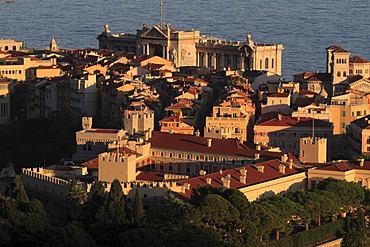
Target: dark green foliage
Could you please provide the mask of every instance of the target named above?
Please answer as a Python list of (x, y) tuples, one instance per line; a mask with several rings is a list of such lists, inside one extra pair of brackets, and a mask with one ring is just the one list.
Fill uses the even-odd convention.
[(131, 247), (151, 246), (155, 247), (159, 247), (163, 246), (164, 242), (158, 230), (149, 228), (133, 228), (119, 234), (119, 238), (120, 246)]
[(94, 185), (93, 185), (91, 193), (92, 193), (92, 200), (95, 204), (99, 205), (103, 205), (103, 204), (106, 200), (106, 194), (104, 186), (102, 181), (95, 181)]
[(320, 182), (315, 189), (315, 191), (325, 191), (324, 194), (337, 203), (342, 209), (342, 211), (347, 211), (348, 208), (354, 206), (354, 207), (358, 206), (363, 202), (365, 198), (365, 194), (363, 188), (359, 184), (352, 182), (347, 182), (343, 180), (337, 180), (332, 178), (328, 178)]
[(70, 223), (69, 222), (64, 229), (59, 228), (58, 231), (53, 239), (53, 246), (64, 247), (62, 246), (81, 247), (89, 247), (96, 246), (95, 242), (91, 237), (89, 234), (85, 233), (85, 231), (75, 224)]
[(211, 229), (203, 227), (204, 228), (196, 227), (186, 227), (180, 231), (170, 232), (167, 233), (167, 237), (165, 239), (165, 246), (171, 246), (184, 247), (191, 246), (198, 247), (213, 246), (217, 246), (221, 247), (224, 246), (228, 246), (222, 239), (221, 234)]
[(231, 227), (238, 221), (239, 217), (239, 211), (228, 201), (219, 195), (212, 194), (208, 194), (201, 200), (199, 209), (201, 218), (204, 223), (215, 228), (222, 228)]
[(25, 190), (22, 182), (20, 176), (16, 176), (13, 180), (10, 187), (7, 192), (7, 195), (14, 199), (19, 203), (28, 203), (29, 201), (29, 199)]
[(135, 225), (139, 225), (143, 219), (144, 218), (144, 214), (143, 207), (139, 191), (136, 187), (136, 189), (135, 198), (133, 206), (133, 222)]
[(88, 197), (86, 190), (81, 184), (78, 184), (75, 178), (73, 178), (71, 183), (69, 192), (67, 196), (67, 200), (69, 200), (72, 204), (81, 205), (85, 203), (87, 201)]
[(368, 228), (365, 223), (365, 221), (364, 214), (362, 210), (359, 210), (357, 217), (351, 219), (351, 221), (349, 227), (349, 231), (345, 235), (342, 242), (342, 246), (345, 247), (366, 247), (370, 246), (370, 232)]
[(293, 216), (302, 222), (306, 222), (308, 218), (308, 213), (298, 204), (293, 202), (286, 197), (280, 196), (274, 196), (269, 198), (261, 200), (262, 201), (257, 202), (262, 206), (274, 216), (274, 220), (276, 225), (276, 229), (287, 234), (289, 234), (292, 230), (292, 226), (290, 223), (291, 220), (293, 220)]
[(321, 223), (320, 218), (324, 216), (336, 214), (339, 210), (339, 208), (336, 202), (332, 200), (330, 196), (326, 195), (326, 192), (320, 190), (315, 192), (307, 191), (298, 191), (293, 193), (289, 193), (287, 196), (290, 200), (299, 204), (303, 206), (303, 207), (307, 212), (311, 220), (316, 220), (318, 225), (322, 224)]
[(341, 219), (318, 227), (316, 227), (307, 231), (304, 231), (291, 235), (279, 240), (269, 242), (267, 246), (270, 247), (303, 247), (313, 245), (320, 241), (322, 239), (329, 236), (336, 236), (339, 232), (339, 234), (344, 231), (345, 224), (345, 220)]
[(113, 225), (119, 226), (125, 224), (126, 220), (125, 201), (124, 196), (120, 182), (116, 179), (112, 182), (107, 201), (104, 204), (98, 211), (96, 215), (97, 220), (100, 225), (110, 226)]

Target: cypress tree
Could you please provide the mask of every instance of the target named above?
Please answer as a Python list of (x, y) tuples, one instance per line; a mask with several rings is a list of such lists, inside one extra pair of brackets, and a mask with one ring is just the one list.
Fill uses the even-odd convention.
[(91, 192), (92, 192), (92, 198), (93, 202), (99, 205), (101, 205), (105, 202), (106, 198), (106, 194), (104, 186), (102, 181), (95, 181), (94, 185)]
[(137, 225), (141, 222), (144, 216), (144, 213), (141, 199), (140, 194), (138, 188), (136, 188), (135, 198), (134, 202), (133, 211), (133, 216), (134, 224)]

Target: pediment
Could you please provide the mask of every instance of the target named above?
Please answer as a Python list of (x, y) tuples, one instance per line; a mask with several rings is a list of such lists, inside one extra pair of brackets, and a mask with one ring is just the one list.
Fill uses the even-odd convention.
[(167, 39), (167, 36), (156, 26), (153, 27), (147, 31), (143, 33), (140, 37), (145, 38)]
[(370, 81), (365, 79), (361, 79), (363, 80), (359, 80), (355, 82), (351, 83), (350, 87), (351, 89), (355, 89), (360, 91), (369, 93), (370, 91)]

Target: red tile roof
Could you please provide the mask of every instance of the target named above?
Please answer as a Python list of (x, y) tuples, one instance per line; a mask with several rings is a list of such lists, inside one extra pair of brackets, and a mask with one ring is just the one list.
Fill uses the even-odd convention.
[(285, 98), (289, 96), (289, 93), (275, 93), (267, 96), (268, 97), (280, 97)]
[(301, 78), (306, 79), (314, 75), (316, 73), (310, 72), (305, 72), (301, 73), (295, 74), (292, 76)]
[(187, 108), (192, 108), (194, 104), (190, 101), (186, 99), (180, 99), (178, 103), (172, 105), (164, 109), (167, 110), (177, 110)]
[[(80, 165), (90, 168), (88, 169), (98, 169), (99, 158), (98, 157), (91, 160), (85, 162)], [(122, 147), (118, 149), (118, 152), (122, 154), (131, 155), (135, 155), (136, 153), (136, 152), (130, 149), (123, 147)], [(115, 153), (117, 152), (117, 148), (115, 151), (109, 152), (111, 153)]]
[[(181, 185), (190, 184), (190, 190), (186, 190), (184, 194), (179, 193), (187, 198), (191, 197), (192, 190), (198, 188), (198, 186), (202, 186), (207, 185), (207, 180), (211, 179), (211, 185), (218, 187), (223, 186), (222, 178), (230, 178), (230, 188), (237, 189), (265, 182), (287, 176), (303, 172), (293, 167), (292, 169), (285, 165), (285, 173), (279, 172), (279, 166), (282, 165), (278, 159), (268, 161), (259, 163), (252, 165), (231, 169), (220, 172), (212, 173), (207, 175), (195, 177), (177, 182)], [(242, 183), (240, 180), (242, 168), (247, 171), (246, 176), (246, 183)], [(264, 171), (262, 172), (258, 170), (258, 166), (264, 166)]]
[[(256, 124), (256, 126), (281, 126), (302, 127), (308, 127), (312, 126), (312, 123), (313, 119), (308, 117), (301, 117), (299, 118), (280, 115), (280, 120), (279, 117), (278, 117)], [(329, 128), (331, 127), (331, 123), (322, 120), (316, 119), (314, 121), (315, 127), (325, 127)]]
[(163, 181), (165, 180), (164, 175), (165, 175), (164, 173), (154, 172), (144, 171), (140, 171), (140, 173), (136, 176), (136, 180), (145, 181)]
[(356, 56), (350, 58), (349, 61), (349, 63), (370, 63), (369, 61), (364, 58), (357, 55), (354, 55)]
[[(173, 134), (157, 131), (153, 131), (152, 136), (149, 140), (152, 148), (164, 149), (169, 150), (177, 150), (186, 152), (211, 154), (220, 156), (224, 155), (245, 157), (254, 158), (256, 153), (260, 153), (260, 158), (280, 158), (283, 153), (279, 152), (259, 151), (254, 149), (250, 149), (247, 145), (243, 144), (237, 139), (219, 139), (207, 138), (199, 136), (195, 136), (183, 134), (179, 134), (173, 133)], [(207, 139), (212, 139), (211, 147), (207, 147)], [(295, 156), (288, 154), (289, 159), (296, 160)]]
[(339, 53), (350, 53), (346, 50), (345, 50), (340, 46), (333, 44), (335, 45), (333, 45), (325, 49), (328, 50), (329, 50), (333, 52), (334, 53), (338, 52)]
[(370, 161), (365, 161), (363, 166), (360, 166), (360, 162), (353, 163), (345, 161), (342, 161), (342, 162), (326, 165), (323, 167), (317, 168), (321, 170), (336, 171), (341, 171), (343, 172), (356, 169), (361, 170), (370, 170)]
[(316, 93), (312, 91), (308, 90), (300, 90), (299, 93), (299, 95), (316, 95)]
[(86, 132), (101, 133), (105, 133), (109, 134), (113, 133), (117, 133), (120, 131), (117, 129), (91, 129), (84, 131)]

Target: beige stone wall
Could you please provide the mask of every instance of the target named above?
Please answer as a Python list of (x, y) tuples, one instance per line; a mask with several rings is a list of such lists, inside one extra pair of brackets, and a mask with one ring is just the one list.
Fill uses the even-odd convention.
[(307, 175), (308, 181), (307, 186), (308, 184), (308, 189), (311, 189), (314, 185), (327, 178), (334, 178), (340, 180), (345, 180), (349, 182), (353, 182), (361, 184), (361, 186), (365, 187), (369, 189), (370, 187), (370, 171), (368, 170), (359, 170), (361, 169), (350, 170), (345, 172), (337, 171), (323, 170), (312, 168), (314, 169), (309, 169)]
[(113, 180), (117, 179), (121, 182), (130, 182), (135, 181), (136, 177), (136, 168), (135, 155), (124, 155), (120, 153), (109, 153), (105, 153), (99, 154), (99, 158), (98, 179), (101, 181), (109, 182), (110, 184)]
[(43, 193), (46, 193), (51, 196), (59, 198), (61, 197), (64, 198), (68, 195), (70, 184), (70, 182), (66, 180), (54, 177), (54, 173), (49, 170), (44, 170), (41, 168), (29, 168), (25, 169), (22, 169), (21, 177), (23, 183), (26, 188)]
[[(272, 180), (262, 183), (238, 189), (247, 197), (248, 201), (254, 201), (262, 198), (269, 197), (273, 195), (280, 195), (286, 193), (305, 189), (306, 176), (304, 171), (300, 173)], [(248, 176), (247, 179), (248, 182)]]
[(271, 72), (280, 76), (282, 75), (282, 57), (283, 45), (257, 45), (259, 46), (255, 46), (254, 57), (254, 70), (265, 70)]
[(333, 59), (332, 64), (333, 62), (333, 73), (332, 71), (333, 79), (333, 84), (336, 84), (341, 82), (347, 79), (347, 76), (349, 76), (349, 59), (350, 53), (334, 53)]
[(299, 158), (301, 162), (316, 163), (326, 163), (327, 159), (327, 139), (325, 138), (317, 138), (313, 139), (312, 137), (309, 137), (305, 138), (301, 138), (300, 141), (300, 153)]
[(10, 117), (10, 101), (9, 86), (10, 82), (0, 82), (0, 125), (7, 124), (9, 123)]
[(9, 39), (0, 39), (0, 51), (5, 51), (12, 50), (19, 51), (24, 49), (24, 42), (20, 41), (17, 41)]

